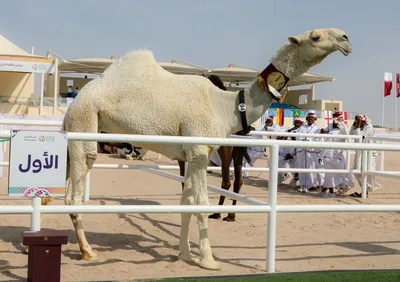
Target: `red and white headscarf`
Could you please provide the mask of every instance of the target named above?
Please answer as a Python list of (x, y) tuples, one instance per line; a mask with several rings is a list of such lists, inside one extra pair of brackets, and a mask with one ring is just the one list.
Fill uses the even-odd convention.
[(358, 117), (361, 121), (365, 121), (369, 118), (365, 115), (361, 114), (357, 114), (356, 117), (357, 118)]
[(337, 111), (332, 114), (332, 115), (334, 123), (343, 122), (344, 120), (344, 113), (341, 111)]
[(332, 116), (333, 116), (333, 118), (343, 117), (343, 112), (341, 111), (338, 111), (334, 112)]
[(299, 118), (295, 118), (294, 122), (296, 123), (300, 123), (303, 124), (304, 123), (303, 120), (302, 120)]
[(270, 120), (271, 121), (273, 121), (273, 116), (271, 115), (267, 117), (265, 121), (266, 122)]
[(306, 115), (306, 119), (310, 117), (315, 117), (313, 118), (317, 119), (317, 117), (314, 112), (308, 112), (307, 117)]
[(357, 114), (356, 117), (357, 119), (357, 117), (362, 121), (366, 122), (368, 124), (372, 123), (371, 122), (371, 121), (368, 117), (367, 115), (361, 114)]

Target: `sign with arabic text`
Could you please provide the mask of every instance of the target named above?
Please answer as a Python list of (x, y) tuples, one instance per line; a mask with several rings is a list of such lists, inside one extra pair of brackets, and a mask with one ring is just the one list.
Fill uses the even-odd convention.
[(67, 157), (67, 136), (64, 132), (56, 131), (13, 130), (12, 129), (10, 147), (9, 181), (8, 196), (21, 196), (30, 197), (65, 196), (66, 171)]
[(3, 71), (17, 72), (32, 73), (55, 73), (55, 67), (54, 60), (52, 59), (40, 57), (25, 57), (1, 56), (0, 54), (0, 70)]

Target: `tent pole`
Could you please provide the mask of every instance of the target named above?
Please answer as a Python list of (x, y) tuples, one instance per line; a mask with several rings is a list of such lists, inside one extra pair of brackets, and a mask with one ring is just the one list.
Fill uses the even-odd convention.
[(43, 73), (42, 72), (41, 79), (41, 85), (40, 96), (40, 100), (39, 115), (42, 115), (43, 111), (43, 107), (44, 91), (44, 85), (45, 75), (47, 74)]
[(59, 89), (59, 80), (58, 82), (59, 76), (59, 71), (58, 62), (58, 58), (56, 58), (55, 60), (55, 64), (54, 81), (54, 98), (53, 109), (53, 113), (54, 117), (56, 115), (57, 105), (57, 101)]

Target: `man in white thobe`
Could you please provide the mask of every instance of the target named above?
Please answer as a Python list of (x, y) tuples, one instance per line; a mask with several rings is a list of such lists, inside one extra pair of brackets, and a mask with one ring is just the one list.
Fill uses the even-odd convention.
[[(362, 114), (358, 114), (355, 118), (354, 122), (350, 130), (350, 135), (357, 135), (365, 137), (370, 137), (375, 135), (375, 131), (372, 125), (371, 121), (367, 116)], [(377, 189), (381, 188), (381, 186), (376, 179), (376, 177), (372, 175), (367, 175), (367, 196), (369, 191), (373, 191)], [(361, 162), (361, 155), (362, 151), (357, 150), (355, 155), (353, 168), (356, 169)], [(376, 151), (372, 151), (372, 167), (369, 169), (374, 172), (376, 168)], [(362, 186), (362, 174), (357, 174), (356, 178), (360, 186)], [(360, 193), (355, 192), (349, 196), (353, 197), (361, 197)], [(354, 141), (358, 143), (362, 141), (358, 140)]]
[[(265, 122), (264, 126), (260, 129), (258, 130), (261, 131), (267, 131), (278, 132), (283, 130), (283, 128), (273, 123), (273, 116), (268, 116), (265, 121)], [(276, 139), (276, 137), (274, 136), (268, 136), (269, 139)]]
[[(351, 174), (342, 174), (326, 173), (324, 177), (324, 183), (322, 191), (321, 196), (328, 197), (335, 197), (335, 189), (348, 189), (354, 187), (354, 182), (353, 178)], [(343, 149), (332, 149), (326, 148), (321, 151), (320, 158), (319, 162), (323, 165), (325, 169), (341, 169), (341, 170), (346, 168), (346, 157)], [(343, 116), (342, 112), (337, 112), (333, 114), (334, 121), (325, 128), (326, 136), (323, 141), (328, 142), (346, 142), (346, 139), (336, 138), (330, 136), (334, 135), (347, 135), (348, 132), (347, 127), (343, 120)]]
[[(309, 169), (316, 169), (318, 166), (319, 153), (322, 151), (310, 148), (296, 148), (296, 168)], [(308, 193), (309, 189), (322, 185), (321, 180), (317, 173), (299, 173), (300, 190), (299, 188), (298, 192)], [(316, 119), (315, 113), (309, 112), (306, 117), (307, 123), (301, 126), (297, 132), (298, 133), (304, 133), (313, 134), (320, 133), (321, 129), (319, 125), (315, 123)], [(307, 141), (316, 141), (320, 138), (311, 137), (296, 137), (296, 140)]]

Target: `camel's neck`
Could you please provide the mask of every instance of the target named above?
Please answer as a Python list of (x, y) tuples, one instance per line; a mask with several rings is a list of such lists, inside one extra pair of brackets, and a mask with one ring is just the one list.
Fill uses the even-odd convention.
[[(238, 109), (239, 101), (239, 92), (232, 92), (219, 90), (215, 87), (211, 93), (212, 101), (214, 109), (215, 109), (217, 118), (221, 126), (222, 131), (225, 136), (239, 131), (243, 129), (242, 127), (240, 113)], [(277, 54), (271, 59), (271, 63), (280, 71), (286, 75), (290, 79), (301, 75), (318, 62), (319, 58), (311, 63), (298, 59), (304, 57), (299, 54), (299, 48), (294, 48), (291, 44), (287, 44), (278, 50)], [(271, 95), (263, 90), (259, 87), (257, 79), (255, 79), (245, 90), (246, 117), (249, 125), (255, 122), (263, 115), (273, 102)], [(321, 62), (324, 58), (320, 58)]]
[(271, 59), (271, 63), (280, 71), (286, 75), (290, 80), (301, 75), (308, 71), (311, 67), (319, 63), (328, 56), (328, 53), (321, 57), (317, 58), (313, 55), (313, 61), (311, 62), (307, 61), (308, 56), (301, 54), (302, 50), (290, 44), (286, 43), (287, 44), (283, 45)]
[[(224, 91), (214, 88), (211, 96), (211, 100), (214, 108), (214, 112), (221, 126), (221, 130), (223, 131), (223, 135), (226, 136), (237, 132), (243, 129), (242, 126), (240, 113), (238, 109), (239, 101), (239, 91), (236, 92)], [(269, 108), (273, 101), (272, 97), (258, 86), (257, 80), (254, 80), (245, 90), (244, 98), (246, 106), (246, 111), (247, 123), (250, 125), (259, 119), (266, 111)]]

